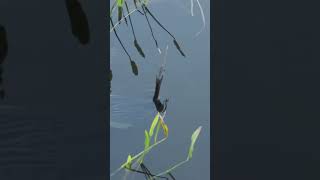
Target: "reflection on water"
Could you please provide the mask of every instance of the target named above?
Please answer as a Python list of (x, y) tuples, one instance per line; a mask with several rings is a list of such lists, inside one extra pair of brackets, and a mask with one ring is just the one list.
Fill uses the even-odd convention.
[(79, 0), (65, 0), (67, 9), (71, 23), (71, 27), (73, 35), (81, 42), (79, 43), (85, 44), (89, 43), (90, 37), (89, 27), (87, 17), (81, 5), (78, 1)]
[(0, 27), (0, 97), (2, 100), (5, 96), (5, 92), (3, 78), (3, 65), (7, 56), (8, 50), (7, 33), (5, 27), (4, 28), (1, 24)]

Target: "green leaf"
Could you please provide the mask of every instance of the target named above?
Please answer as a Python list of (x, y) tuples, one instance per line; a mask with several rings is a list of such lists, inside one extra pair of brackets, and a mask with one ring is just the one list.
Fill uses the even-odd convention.
[(111, 17), (114, 10), (116, 6), (114, 6), (118, 3), (117, 2), (116, 0), (111, 7), (110, 13), (110, 17)]
[(148, 133), (145, 129), (145, 146), (144, 150), (148, 149), (150, 145), (150, 138)]
[(186, 57), (183, 51), (182, 51), (180, 46), (176, 40), (174, 39), (173, 41), (175, 46), (182, 56)]
[(158, 142), (157, 141), (158, 134), (160, 129), (160, 125), (162, 124), (158, 123), (156, 131), (154, 138), (154, 143)]
[(150, 143), (150, 138), (148, 133), (145, 129), (145, 141), (144, 145), (145, 143), (144, 151), (140, 159), (140, 163), (142, 163), (145, 155), (146, 155), (147, 151), (148, 147), (149, 149)]
[(161, 121), (160, 122), (164, 133), (165, 137), (168, 137), (168, 130), (169, 132), (168, 127), (165, 123), (161, 117), (160, 118)]
[(154, 130), (156, 126), (158, 123), (158, 121), (160, 113), (158, 112), (153, 121), (150, 128), (149, 132), (149, 136), (152, 137), (153, 135)]
[(127, 161), (125, 167), (127, 169), (131, 169), (132, 162), (132, 158), (131, 155), (128, 155)]
[(201, 126), (197, 128), (193, 133), (191, 137), (191, 144), (189, 148), (188, 157), (189, 160), (190, 158), (191, 160), (192, 156), (194, 150), (194, 146), (197, 139), (201, 131), (202, 127)]
[(118, 6), (118, 20), (120, 24), (122, 17), (123, 13), (123, 9), (122, 6)]
[(122, 7), (124, 3), (124, 0), (117, 0), (117, 3), (118, 7)]

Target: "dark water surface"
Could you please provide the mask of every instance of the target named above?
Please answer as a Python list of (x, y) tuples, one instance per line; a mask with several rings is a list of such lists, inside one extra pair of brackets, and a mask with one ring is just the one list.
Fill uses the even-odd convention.
[[(106, 37), (105, 17), (107, 4), (100, 1), (89, 1), (79, 0), (83, 13), (79, 12), (79, 4), (73, 0), (44, 1), (38, 0), (31, 1), (1, 0), (0, 5), (0, 24), (6, 28), (8, 43), (8, 55), (3, 66), (4, 73), (3, 75), (6, 94), (5, 100), (0, 100), (0, 179), (7, 180), (25, 179), (40, 180), (60, 180), (69, 179), (88, 180), (106, 179), (106, 136), (105, 131), (107, 116), (106, 110), (107, 94), (107, 83), (105, 65), (108, 56), (106, 52)], [(72, 31), (70, 19), (70, 18), (86, 16), (88, 24), (85, 22), (75, 23)], [(72, 12), (68, 15), (67, 3)], [(87, 31), (89, 26), (89, 37)]]
[[(173, 33), (180, 43), (187, 57), (183, 58), (175, 48), (171, 38), (151, 20), (160, 48), (164, 53), (166, 45), (169, 45), (164, 77), (160, 93), (161, 100), (169, 98), (167, 112), (165, 120), (169, 128), (169, 140), (151, 151), (145, 162), (150, 171), (156, 174), (185, 159), (190, 142), (191, 133), (199, 126), (203, 128), (196, 146), (193, 159), (183, 166), (175, 170), (172, 174), (179, 180), (209, 179), (210, 175), (210, 93), (210, 58), (209, 5), (209, 1), (201, 1), (206, 17), (206, 28), (197, 38), (193, 37), (200, 30), (202, 25), (200, 13), (195, 2), (195, 16), (190, 16), (190, 1), (155, 1), (149, 5), (153, 13), (169, 31)], [(152, 101), (155, 85), (156, 76), (163, 61), (163, 56), (158, 53), (144, 17), (135, 12), (132, 17), (138, 41), (147, 56), (144, 60), (133, 47), (133, 40), (130, 28), (123, 23), (117, 30), (119, 35), (139, 68), (139, 76), (133, 76), (128, 58), (122, 50), (113, 33), (111, 33), (111, 67), (113, 74), (111, 100), (111, 134), (110, 171), (117, 169), (126, 159), (129, 153), (133, 155), (144, 149), (144, 130), (149, 128), (156, 113), (155, 107)], [(131, 175), (127, 179), (144, 179), (143, 175)], [(111, 177), (111, 179), (122, 179), (123, 172)]]

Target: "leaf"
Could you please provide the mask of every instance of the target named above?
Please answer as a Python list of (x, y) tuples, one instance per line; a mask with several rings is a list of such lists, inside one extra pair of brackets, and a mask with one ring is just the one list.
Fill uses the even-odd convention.
[(133, 73), (135, 73), (133, 74), (137, 76), (138, 74), (138, 68), (135, 62), (131, 60), (130, 59), (132, 70)]
[(117, 3), (117, 1), (115, 1), (112, 6), (110, 12), (110, 17), (111, 17), (114, 10), (116, 6), (115, 6)]
[(142, 163), (145, 155), (147, 152), (147, 150), (150, 146), (150, 138), (148, 133), (145, 129), (145, 141), (144, 146), (145, 144), (143, 153), (140, 159), (140, 163)]
[(161, 121), (160, 122), (164, 133), (165, 137), (168, 137), (168, 127), (165, 123), (161, 117), (160, 116)]
[(186, 57), (184, 53), (181, 49), (180, 46), (176, 40), (175, 39), (173, 40), (174, 44), (182, 56)]
[(133, 0), (135, 8), (138, 9), (137, 4), (137, 0)]
[(117, 0), (117, 3), (118, 7), (122, 7), (124, 3), (124, 0)]
[(147, 5), (149, 2), (149, 0), (144, 0), (143, 3), (145, 5)]
[(154, 130), (156, 126), (158, 123), (158, 121), (160, 113), (158, 112), (153, 121), (150, 128), (149, 132), (149, 136), (152, 137), (153, 135)]
[(157, 139), (160, 128), (161, 123), (158, 123), (156, 131), (154, 138), (154, 143), (158, 142), (157, 141)]
[(132, 158), (131, 155), (128, 155), (127, 161), (125, 167), (127, 169), (131, 169), (132, 162)]
[(145, 57), (145, 55), (142, 49), (138, 43), (137, 40), (134, 40), (134, 45), (139, 53), (144, 59)]
[(150, 138), (148, 133), (145, 129), (145, 146), (144, 150), (148, 149), (150, 145)]
[(201, 131), (202, 127), (201, 126), (197, 128), (193, 133), (191, 137), (191, 144), (189, 148), (188, 155), (188, 159), (191, 159), (192, 157), (193, 152), (195, 143)]
[(123, 10), (122, 6), (118, 6), (118, 20), (120, 24), (122, 18)]

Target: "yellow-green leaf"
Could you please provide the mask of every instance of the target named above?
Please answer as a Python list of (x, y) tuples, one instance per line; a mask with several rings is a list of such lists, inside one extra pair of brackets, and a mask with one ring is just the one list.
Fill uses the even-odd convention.
[(158, 121), (160, 113), (158, 112), (153, 121), (150, 128), (149, 132), (149, 136), (152, 137), (153, 135), (154, 130), (156, 126), (158, 123)]
[(188, 155), (188, 159), (191, 159), (192, 157), (193, 152), (194, 150), (194, 146), (197, 139), (201, 131), (202, 127), (201, 126), (197, 128), (193, 133), (191, 137), (191, 144), (189, 148)]
[(124, 3), (124, 0), (117, 0), (117, 3), (118, 7), (122, 7)]
[(165, 123), (161, 117), (160, 118), (161, 121), (160, 122), (163, 129), (164, 134), (167, 138), (168, 136), (168, 130), (169, 132), (168, 127)]
[(127, 169), (131, 169), (132, 162), (132, 158), (131, 155), (128, 155), (127, 161), (125, 167)]
[(145, 155), (147, 152), (148, 147), (149, 149), (150, 143), (150, 138), (148, 133), (145, 129), (145, 144), (144, 142), (145, 145), (143, 153), (140, 159), (140, 163), (142, 163)]
[(154, 138), (154, 143), (158, 142), (157, 141), (157, 139), (160, 128), (161, 123), (158, 123), (156, 131)]

